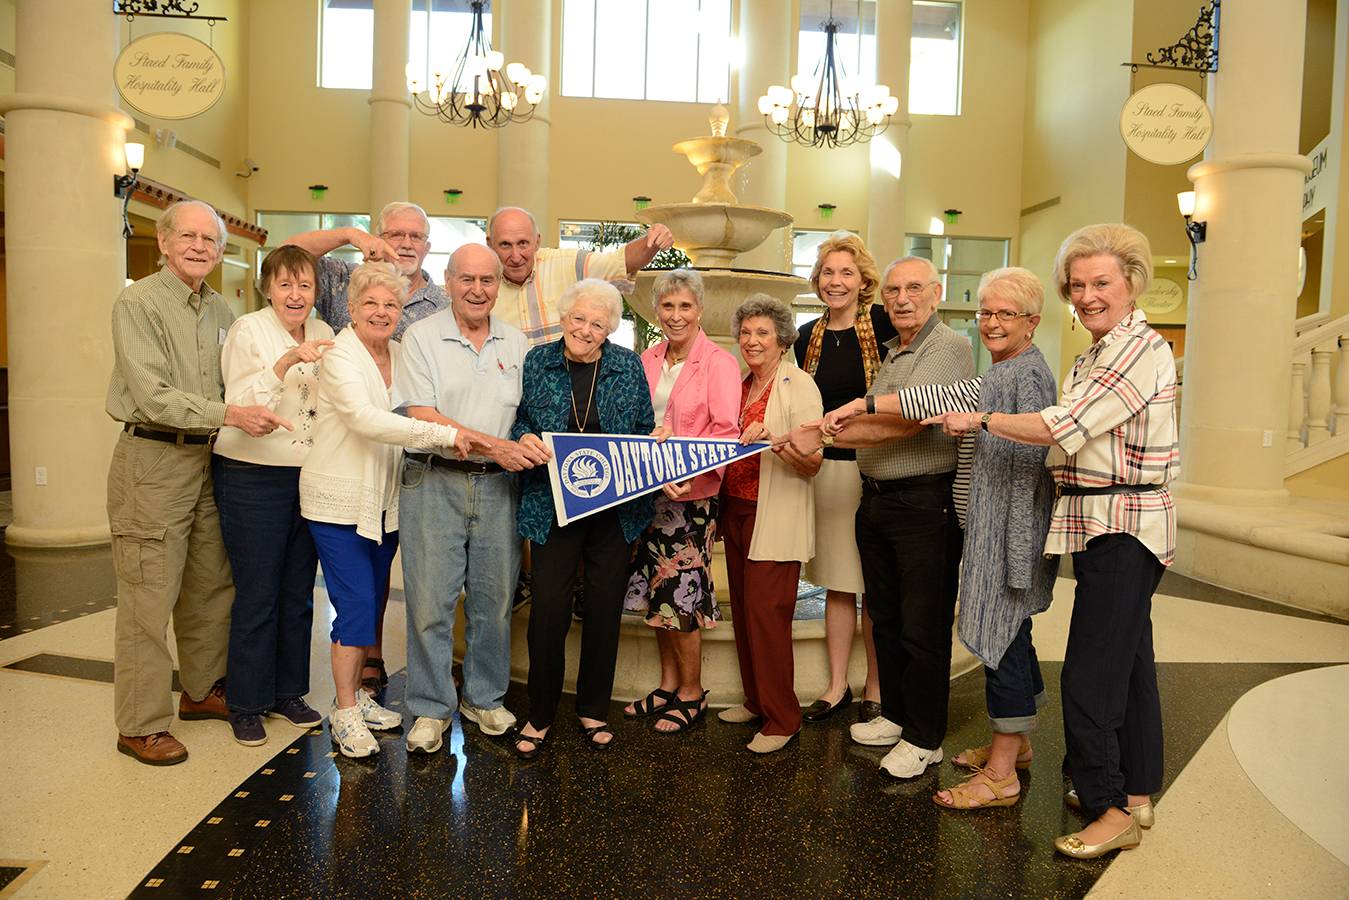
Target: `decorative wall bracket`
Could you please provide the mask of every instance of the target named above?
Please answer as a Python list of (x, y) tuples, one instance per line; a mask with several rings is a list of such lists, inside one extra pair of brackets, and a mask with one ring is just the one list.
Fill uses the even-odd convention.
[(1221, 0), (1211, 0), (1200, 11), (1197, 21), (1175, 44), (1146, 53), (1146, 62), (1127, 62), (1121, 64), (1136, 72), (1139, 67), (1189, 70), (1204, 74), (1218, 71), (1219, 59), (1218, 37)]
[(206, 22), (212, 26), (217, 22), (227, 22), (227, 18), (220, 16), (196, 16), (200, 4), (194, 0), (114, 0), (113, 11), (115, 15), (125, 16), (128, 21), (133, 21), (136, 16), (180, 19)]

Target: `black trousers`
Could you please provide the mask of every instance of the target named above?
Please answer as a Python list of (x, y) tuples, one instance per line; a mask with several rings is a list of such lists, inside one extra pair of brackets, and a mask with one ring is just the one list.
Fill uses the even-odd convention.
[(572, 623), (573, 594), (579, 564), (584, 563), (583, 581), (585, 601), (576, 700), (577, 716), (604, 721), (608, 718), (631, 548), (623, 534), (616, 511), (609, 509), (563, 527), (554, 526), (546, 543), (532, 545), (533, 589), (528, 629), (529, 671), (527, 687), (530, 705), (528, 720), (537, 730), (552, 726), (563, 688), (566, 638)]
[(963, 536), (951, 500), (951, 478), (940, 481), (882, 493), (865, 486), (856, 519), (856, 536), (874, 634), (883, 716), (903, 728), (903, 740), (928, 751), (941, 746), (947, 727), (953, 619)]
[(1151, 599), (1165, 569), (1152, 552), (1130, 534), (1099, 535), (1073, 556), (1076, 591), (1061, 682), (1068, 768), (1084, 810), (1094, 819), (1111, 807), (1125, 808), (1128, 794), (1153, 794), (1161, 789), (1163, 756), (1161, 713), (1152, 642)]

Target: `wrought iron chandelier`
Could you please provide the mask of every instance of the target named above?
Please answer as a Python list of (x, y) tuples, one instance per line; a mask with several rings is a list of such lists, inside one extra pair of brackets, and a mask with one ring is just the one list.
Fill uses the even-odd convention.
[(790, 86), (772, 85), (758, 101), (758, 107), (769, 129), (786, 142), (814, 146), (837, 147), (866, 142), (886, 130), (899, 105), (898, 98), (891, 96), (888, 86), (879, 83), (858, 89), (848, 78), (837, 52), (837, 34), (842, 24), (834, 18), (831, 1), (829, 18), (822, 24), (826, 37), (824, 54), (811, 75), (798, 74), (791, 79)]
[(470, 33), (463, 51), (448, 68), (437, 65), (430, 74), (430, 84), (423, 83), (424, 73), (414, 71), (411, 63), (406, 69), (407, 85), (417, 109), (427, 115), (438, 117), (447, 124), (489, 128), (498, 128), (510, 123), (524, 122), (532, 118), (547, 89), (546, 76), (533, 73), (520, 62), (506, 64), (502, 53), (491, 48), (482, 16), (489, 0), (469, 0), (472, 14)]

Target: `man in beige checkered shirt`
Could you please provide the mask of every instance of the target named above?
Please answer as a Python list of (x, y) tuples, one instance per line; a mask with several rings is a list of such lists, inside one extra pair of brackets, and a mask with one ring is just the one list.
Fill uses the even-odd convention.
[(212, 207), (196, 200), (169, 205), (156, 224), (163, 269), (125, 288), (112, 306), (112, 326), (115, 360), (105, 408), (122, 426), (108, 477), (108, 507), (118, 591), (115, 636), (115, 717), (119, 731), (118, 750), (148, 765), (171, 765), (185, 760), (188, 751), (168, 730), (173, 714), (171, 688), (174, 662), (167, 643), (167, 626), (173, 618), (182, 691), (178, 709), (180, 719), (228, 719), (223, 690), (233, 584), (214, 501), (210, 460), (215, 434), (222, 425), (235, 426), (256, 437), (291, 425), (266, 407), (226, 405), (219, 352), (234, 316), (222, 296), (203, 281), (219, 262), (226, 235), (224, 223)]

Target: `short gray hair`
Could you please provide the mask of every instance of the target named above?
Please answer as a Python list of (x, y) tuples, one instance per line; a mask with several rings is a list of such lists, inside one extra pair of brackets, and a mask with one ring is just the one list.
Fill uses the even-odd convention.
[(781, 301), (765, 293), (756, 293), (749, 296), (736, 310), (733, 315), (731, 334), (737, 337), (744, 321), (751, 318), (762, 317), (770, 319), (774, 326), (778, 343), (784, 350), (792, 346), (797, 339), (798, 333), (793, 317), (788, 307)]
[(593, 278), (587, 278), (574, 283), (563, 292), (558, 301), (559, 317), (567, 316), (578, 302), (588, 301), (606, 310), (610, 322), (609, 335), (617, 330), (620, 323), (623, 306), (622, 296), (615, 286), (604, 280)]
[(216, 225), (218, 236), (215, 242), (218, 250), (223, 248), (226, 242), (226, 226), (222, 218), (213, 206), (201, 200), (185, 200), (172, 203), (159, 215), (156, 221), (156, 231), (159, 236), (171, 235), (178, 230), (177, 225), (179, 214), (189, 207), (197, 207), (210, 214)]
[(498, 208), (490, 217), (487, 222), (487, 234), (489, 239), (491, 238), (496, 220), (504, 213), (511, 212), (517, 212), (526, 216), (530, 222), (534, 232), (535, 236), (542, 236), (536, 219), (530, 211), (520, 207), (510, 206)]
[(913, 255), (909, 255), (896, 259), (887, 265), (882, 277), (882, 281), (888, 280), (889, 275), (893, 269), (902, 264), (913, 262), (917, 262), (923, 264), (928, 271), (929, 275), (929, 281), (940, 281), (940, 274), (938, 269), (934, 262), (930, 259), (925, 257)]
[(704, 284), (701, 275), (692, 269), (677, 268), (660, 272), (656, 277), (652, 288), (653, 306), (658, 304), (664, 297), (681, 290), (687, 290), (693, 297), (698, 307), (702, 309), (704, 305)]
[(976, 296), (981, 302), (987, 293), (994, 292), (1014, 302), (1021, 312), (1036, 315), (1041, 314), (1044, 298), (1044, 288), (1038, 277), (1028, 269), (1020, 267), (1007, 267), (991, 270), (982, 276), (978, 285)]
[(416, 204), (404, 201), (394, 201), (385, 205), (376, 217), (374, 225), (374, 234), (381, 235), (384, 231), (385, 222), (392, 216), (405, 212), (416, 212), (424, 222), (429, 238), (430, 224), (428, 215), (423, 208)]
[(502, 277), (504, 268), (498, 255), (484, 244), (479, 244), (472, 242), (467, 242), (454, 250), (449, 256), (445, 273), (447, 281), (457, 273), (455, 261), (459, 253), (467, 247), (480, 247), (490, 254), (495, 264), (494, 271), (498, 280)]

